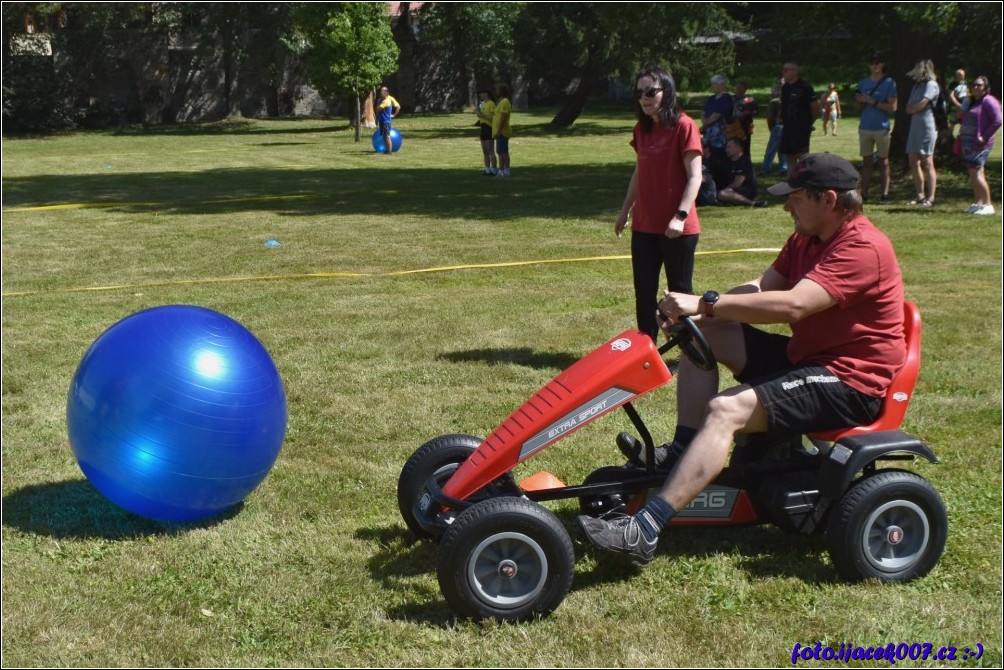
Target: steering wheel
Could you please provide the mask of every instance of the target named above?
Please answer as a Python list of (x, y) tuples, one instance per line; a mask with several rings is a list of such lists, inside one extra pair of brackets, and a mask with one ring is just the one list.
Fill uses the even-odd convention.
[(670, 328), (671, 338), (660, 350), (664, 351), (678, 345), (681, 350), (692, 363), (698, 368), (705, 371), (710, 371), (716, 369), (717, 361), (710, 346), (701, 330), (691, 318), (683, 317)]

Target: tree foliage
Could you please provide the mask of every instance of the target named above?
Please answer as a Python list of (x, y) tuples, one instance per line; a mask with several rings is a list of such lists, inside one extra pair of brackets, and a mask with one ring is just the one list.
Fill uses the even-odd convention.
[(456, 84), (462, 91), (460, 98), (470, 103), (474, 102), (477, 87), (490, 82), (509, 79), (521, 70), (521, 60), (516, 51), (515, 33), (518, 19), (524, 10), (526, 3), (481, 2), (477, 3), (448, 3), (437, 2), (424, 4), (421, 10), (422, 41), (437, 51), (451, 66), (458, 79)]
[[(539, 100), (560, 101), (561, 107), (551, 124), (561, 128), (573, 123), (589, 100), (614, 78), (626, 83), (643, 62), (655, 61), (669, 68), (681, 89), (703, 89), (710, 73), (733, 74), (736, 61), (733, 40), (739, 30), (755, 35), (760, 58), (789, 59), (864, 72), (865, 60), (876, 49), (886, 54), (889, 72), (907, 96), (911, 82), (904, 76), (916, 60), (931, 57), (945, 80), (957, 68), (989, 77), (994, 91), (1000, 91), (1002, 18), (999, 3), (975, 2), (912, 3), (898, 2), (803, 4), (796, 8), (776, 3), (571, 3), (518, 2), (432, 3), (421, 7), (416, 33), (424, 63), (436, 65), (422, 73), (450, 85), (427, 88), (440, 92), (444, 99), (472, 102), (477, 87), (491, 81), (508, 81), (517, 92), (522, 84)], [(5, 129), (47, 129), (89, 122), (95, 125), (124, 120), (174, 121), (179, 105), (201, 109), (200, 118), (259, 112), (262, 98), (270, 114), (277, 113), (277, 92), (291, 71), (302, 73), (297, 58), (304, 55), (313, 85), (325, 95), (361, 97), (398, 69), (398, 53), (385, 3), (5, 2), (2, 7), (4, 40), (3, 113)], [(168, 44), (181, 35), (188, 46), (168, 57)], [(201, 87), (194, 103), (188, 86), (197, 79)], [(160, 116), (150, 110), (158, 104), (172, 107)], [(25, 32), (28, 18), (34, 20), (34, 37)], [(150, 93), (154, 81), (163, 81), (161, 93)], [(158, 79), (166, 69), (174, 79)]]
[[(598, 80), (614, 75), (628, 78), (641, 62), (660, 61), (680, 80), (702, 75), (731, 61), (733, 54), (729, 31), (740, 27), (719, 5), (706, 3), (530, 3), (522, 14), (519, 29), (519, 51), (527, 56), (527, 76), (540, 78), (565, 95), (564, 105), (551, 122), (554, 127), (567, 127), (580, 115)], [(698, 36), (719, 38), (717, 42), (695, 40)]]
[(307, 68), (314, 86), (324, 95), (352, 95), (356, 101), (355, 124), (357, 142), (360, 134), (360, 99), (397, 69), (399, 50), (393, 38), (389, 21), (382, 3), (349, 2), (345, 3), (305, 3), (297, 14), (297, 21), (306, 43)]

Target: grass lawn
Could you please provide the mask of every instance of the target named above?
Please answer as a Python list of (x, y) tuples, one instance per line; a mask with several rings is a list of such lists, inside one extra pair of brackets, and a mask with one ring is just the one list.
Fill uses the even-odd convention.
[[(395, 492), (401, 465), (419, 445), (442, 432), (484, 435), (553, 375), (634, 322), (628, 241), (611, 233), (633, 164), (629, 114), (592, 109), (567, 132), (546, 129), (553, 110), (516, 111), (512, 179), (483, 178), (473, 114), (400, 117), (404, 149), (390, 157), (373, 154), (368, 135), (359, 144), (340, 120), (272, 120), (3, 140), (2, 447), (3, 660), (5, 666), (625, 666), (788, 666), (795, 643), (879, 645), (903, 642), (986, 649), (979, 661), (900, 661), (897, 666), (1002, 665), (1001, 217), (966, 216), (971, 193), (964, 175), (943, 169), (935, 208), (921, 212), (904, 204), (913, 193), (908, 177), (896, 176), (893, 205), (867, 205), (867, 212), (896, 245), (910, 298), (924, 317), (924, 365), (904, 429), (928, 442), (943, 462), (909, 466), (939, 489), (951, 524), (945, 555), (928, 577), (906, 585), (848, 584), (836, 577), (822, 539), (788, 535), (770, 527), (666, 531), (654, 564), (639, 573), (601, 559), (574, 528), (575, 501), (548, 504), (570, 528), (578, 559), (571, 592), (551, 618), (515, 626), (456, 620), (438, 591), (434, 544), (412, 541), (397, 511)], [(284, 379), (290, 414), (285, 444), (273, 471), (234, 513), (201, 524), (173, 525), (144, 520), (110, 504), (84, 478), (67, 443), (65, 411), (69, 381), (88, 346), (115, 321), (144, 308), (177, 303), (202, 305), (240, 320), (267, 346)], [(764, 270), (791, 231), (791, 218), (775, 202), (767, 209), (705, 208), (694, 286), (724, 290)], [(519, 467), (516, 479), (543, 468), (572, 483), (619, 459), (612, 437), (630, 425), (620, 412), (579, 432)], [(659, 441), (674, 429), (672, 385), (636, 403)], [(813, 149), (856, 156), (855, 119), (843, 119), (837, 136), (814, 137)], [(1001, 194), (1000, 149), (988, 167), (994, 194)], [(752, 157), (762, 157), (767, 132), (759, 122)]]

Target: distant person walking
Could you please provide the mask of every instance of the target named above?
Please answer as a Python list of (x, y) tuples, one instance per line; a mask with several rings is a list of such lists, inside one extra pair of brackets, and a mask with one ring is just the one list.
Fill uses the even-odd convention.
[(827, 92), (823, 94), (821, 102), (822, 107), (823, 129), (824, 136), (827, 134), (828, 124), (832, 124), (832, 135), (836, 136), (838, 121), (842, 114), (839, 97), (835, 83), (829, 83)]
[(511, 117), (512, 111), (509, 88), (504, 85), (498, 85), (497, 90), (499, 99), (495, 106), (492, 122), (492, 136), (495, 141), (495, 147), (498, 158), (498, 169), (495, 176), (507, 178), (511, 176), (510, 171), (510, 163), (509, 142), (511, 135)]

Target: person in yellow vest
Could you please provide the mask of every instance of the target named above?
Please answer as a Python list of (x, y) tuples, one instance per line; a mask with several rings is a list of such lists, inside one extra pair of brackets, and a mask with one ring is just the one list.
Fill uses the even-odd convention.
[(498, 158), (498, 170), (495, 176), (510, 177), (509, 139), (511, 135), (511, 126), (510, 121), (512, 108), (509, 98), (509, 88), (500, 84), (497, 88), (499, 99), (495, 107), (492, 123), (492, 136), (495, 141)]
[(385, 152), (388, 156), (392, 154), (392, 143), (390, 134), (392, 126), (392, 120), (400, 111), (400, 106), (394, 97), (390, 95), (389, 90), (385, 85), (379, 89), (379, 96), (377, 102), (376, 108), (379, 126), (379, 131), (382, 136), (384, 141)]
[(497, 174), (498, 160), (494, 149), (493, 134), (493, 122), (496, 106), (494, 97), (488, 89), (483, 89), (478, 92), (479, 102), (476, 112), (479, 120), (478, 124), (480, 131), (480, 140), (484, 158), (484, 176), (493, 176)]

